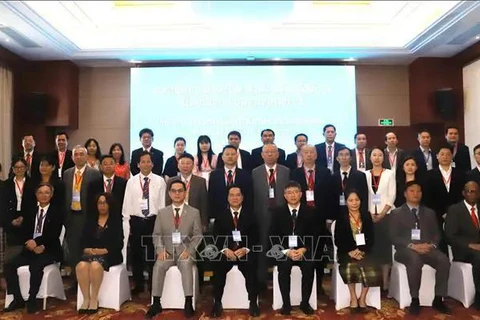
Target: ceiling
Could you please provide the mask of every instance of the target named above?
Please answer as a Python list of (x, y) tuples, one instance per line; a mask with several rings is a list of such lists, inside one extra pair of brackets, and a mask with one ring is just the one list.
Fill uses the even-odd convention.
[(311, 60), (356, 61), (364, 63), (407, 64), (419, 57), (450, 57), (476, 42), (480, 39), (480, 1), (334, 1), (315, 0), (311, 1), (0, 1), (0, 45), (29, 60), (71, 60), (82, 66), (107, 66), (136, 64), (149, 62), (196, 61), (204, 62), (215, 61)]

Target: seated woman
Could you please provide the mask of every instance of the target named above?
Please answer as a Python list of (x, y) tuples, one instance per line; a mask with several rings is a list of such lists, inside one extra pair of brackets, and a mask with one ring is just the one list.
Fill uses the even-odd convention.
[(109, 193), (102, 193), (96, 199), (96, 207), (95, 214), (87, 215), (87, 219), (80, 244), (83, 251), (82, 261), (77, 264), (76, 269), (77, 279), (84, 299), (78, 313), (84, 313), (93, 314), (98, 311), (98, 295), (102, 280), (104, 271), (108, 271), (110, 266), (121, 264), (123, 261), (122, 251), (123, 245), (123, 232), (121, 219), (116, 215), (108, 213), (114, 212), (114, 199)]
[[(366, 311), (366, 297), (370, 287), (380, 286), (381, 278), (376, 266), (373, 262), (371, 251), (374, 243), (374, 234), (372, 218), (368, 212), (360, 212), (361, 202), (359, 197), (356, 191), (350, 191), (346, 196), (346, 205), (347, 209), (340, 215), (336, 222), (334, 234), (335, 245), (337, 248), (337, 258), (339, 265), (339, 271), (343, 280), (348, 286), (350, 293), (350, 307), (353, 312), (362, 312)], [(363, 287), (359, 298), (357, 299), (355, 287), (356, 283), (362, 283)]]

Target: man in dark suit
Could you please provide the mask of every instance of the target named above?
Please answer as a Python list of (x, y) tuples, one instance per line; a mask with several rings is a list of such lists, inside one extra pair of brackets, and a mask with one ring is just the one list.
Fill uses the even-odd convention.
[(63, 255), (59, 237), (61, 232), (64, 216), (62, 208), (55, 207), (50, 205), (50, 201), (53, 195), (53, 186), (48, 183), (43, 182), (37, 187), (36, 194), (38, 203), (38, 207), (26, 217), (22, 230), (29, 240), (25, 242), (23, 250), (18, 256), (5, 265), (5, 278), (7, 282), (7, 288), (8, 292), (14, 295), (14, 299), (4, 311), (9, 312), (14, 310), (23, 308), (25, 304), (20, 290), (17, 270), (20, 266), (29, 265), (30, 279), (29, 297), (27, 303), (27, 313), (35, 313), (38, 309), (36, 302), (36, 297), (42, 281), (44, 267), (55, 262), (61, 262)]
[(445, 136), (447, 143), (452, 146), (453, 153), (452, 166), (464, 172), (469, 172), (472, 168), (469, 147), (460, 142), (459, 141), (459, 131), (457, 127), (453, 126), (448, 126), (445, 130)]
[(58, 178), (62, 179), (64, 172), (68, 169), (74, 167), (74, 164), (72, 156), (72, 151), (68, 149), (68, 142), (69, 138), (67, 133), (62, 131), (57, 133), (55, 139), (56, 146), (56, 150), (52, 151), (50, 155), (51, 159), (55, 159), (55, 167), (57, 170), (52, 174), (57, 176)]
[(302, 156), (301, 151), (302, 147), (308, 143), (308, 137), (305, 133), (300, 133), (295, 136), (294, 140), (297, 150), (291, 154), (287, 155), (286, 164), (286, 165), (290, 170), (292, 172), (298, 168), (301, 168), (303, 164)]
[(274, 211), (273, 216), (270, 236), (272, 247), (268, 254), (276, 259), (276, 263), (278, 267), (278, 280), (283, 302), (281, 313), (283, 315), (291, 315), (290, 288), (291, 281), (290, 276), (292, 267), (297, 264), (300, 268), (302, 273), (302, 297), (300, 308), (305, 314), (310, 315), (315, 313), (309, 303), (314, 277), (314, 235), (315, 221), (313, 208), (301, 203), (302, 194), (300, 185), (296, 181), (292, 181), (286, 184), (284, 191), (284, 197), (287, 203), (279, 207)]
[(248, 210), (252, 210), (253, 195), (252, 192), (252, 179), (247, 171), (241, 169), (236, 166), (238, 155), (236, 148), (232, 145), (228, 145), (223, 148), (222, 157), (224, 165), (223, 167), (219, 167), (210, 174), (208, 193), (209, 193), (209, 202), (210, 218), (216, 218), (219, 214), (223, 214), (228, 206), (227, 197), (227, 186), (234, 184), (240, 187), (244, 190), (244, 197), (243, 206)]
[(398, 143), (398, 139), (396, 133), (390, 132), (385, 135), (385, 141), (386, 147), (384, 150), (384, 158), (383, 167), (395, 171), (403, 162), (406, 155), (405, 150), (397, 148)]
[(139, 162), (141, 153), (144, 151), (147, 151), (151, 153), (154, 166), (152, 172), (160, 176), (162, 175), (163, 165), (163, 152), (159, 150), (152, 147), (153, 137), (154, 139), (154, 134), (152, 130), (148, 128), (143, 128), (139, 133), (140, 140), (142, 144), (142, 148), (139, 148), (133, 151), (131, 156), (130, 169), (133, 176), (139, 174), (140, 170), (137, 165)]
[(354, 136), (356, 147), (351, 150), (351, 164), (354, 169), (360, 171), (364, 172), (368, 170), (372, 169), (372, 164), (370, 158), (370, 149), (366, 148), (367, 144), (367, 138), (366, 134), (357, 132)]
[(215, 245), (220, 253), (216, 258), (213, 264), (214, 272), (213, 285), (214, 283), (214, 305), (212, 311), (212, 317), (221, 317), (223, 309), (221, 303), (226, 281), (226, 275), (236, 264), (244, 276), (247, 291), (250, 303), (249, 312), (251, 316), (256, 317), (260, 315), (260, 310), (257, 303), (258, 292), (256, 264), (257, 260), (253, 251), (252, 253), (253, 246), (257, 244), (258, 240), (258, 231), (255, 217), (252, 212), (243, 208), (243, 190), (235, 184), (228, 186), (227, 192), (229, 208), (217, 216), (214, 223), (213, 234), (215, 241)]
[[(12, 161), (14, 159), (23, 158), (27, 163), (27, 173), (26, 171), (27, 176), (32, 178), (35, 181), (39, 181), (41, 177), (40, 176), (39, 168), (41, 155), (38, 152), (34, 150), (35, 146), (35, 141), (33, 135), (29, 134), (25, 134), (22, 139), (22, 144), (23, 150), (19, 152), (12, 157)], [(10, 177), (14, 176), (12, 169), (10, 172)]]
[(478, 183), (474, 181), (470, 181), (466, 183), (462, 192), (464, 200), (449, 207), (447, 214), (445, 225), (445, 232), (448, 242), (452, 248), (454, 261), (458, 261), (471, 263), (476, 294), (475, 295), (474, 305), (477, 310), (480, 310), (480, 241), (478, 201), (480, 196)]
[(469, 180), (476, 181), (480, 186), (480, 144), (479, 144), (474, 147), (473, 151), (476, 163), (476, 168), (475, 168), (467, 173), (467, 180)]
[[(228, 144), (234, 146), (237, 150), (238, 157), (237, 160), (237, 167), (244, 170), (250, 174), (252, 170), (252, 158), (249, 152), (245, 150), (240, 149), (241, 137), (240, 132), (236, 131), (232, 131), (228, 133)], [(221, 152), (218, 157), (217, 168), (220, 168), (224, 166), (222, 156), (223, 152)]]
[(422, 196), (422, 189), (419, 183), (415, 181), (406, 182), (405, 193), (406, 203), (400, 207), (393, 210), (390, 216), (390, 230), (391, 240), (396, 249), (395, 260), (406, 266), (409, 287), (412, 300), (410, 305), (409, 312), (412, 315), (418, 315), (420, 311), (419, 296), (419, 292), (423, 265), (427, 264), (436, 270), (435, 275), (435, 297), (433, 301), (432, 307), (442, 313), (450, 314), (450, 309), (443, 303), (443, 298), (447, 296), (447, 289), (450, 264), (448, 257), (438, 249), (441, 237), (440, 228), (434, 211), (420, 204)]
[(325, 138), (325, 142), (315, 145), (317, 152), (317, 165), (325, 167), (329, 169), (332, 175), (335, 170), (338, 170), (338, 164), (335, 160), (338, 154), (338, 150), (342, 147), (344, 147), (344, 145), (335, 141), (336, 135), (336, 127), (332, 124), (328, 124), (323, 127), (323, 134)]
[[(262, 155), (263, 146), (252, 150), (251, 154), (252, 158), (252, 170), (261, 165), (265, 163), (264, 162)], [(261, 131), (261, 138), (263, 145), (269, 144), (273, 144), (275, 139), (275, 134), (273, 130), (271, 129), (265, 129)], [(286, 156), (284, 150), (280, 148), (278, 148), (279, 157), (277, 162), (280, 164), (285, 166), (285, 160)]]
[(437, 155), (430, 147), (431, 139), (431, 135), (429, 131), (424, 129), (418, 132), (418, 137), (419, 147), (412, 152), (412, 155), (414, 158), (418, 168), (418, 171), (423, 174), (433, 169), (438, 167)]
[(126, 185), (127, 181), (121, 177), (115, 176), (115, 161), (112, 155), (104, 155), (101, 157), (100, 166), (101, 171), (103, 174), (103, 178), (98, 179), (91, 181), (88, 189), (89, 197), (89, 204), (92, 205), (91, 212), (96, 212), (95, 209), (96, 203), (95, 198), (100, 194), (104, 192), (111, 193), (115, 201), (117, 213), (120, 218), (124, 200)]

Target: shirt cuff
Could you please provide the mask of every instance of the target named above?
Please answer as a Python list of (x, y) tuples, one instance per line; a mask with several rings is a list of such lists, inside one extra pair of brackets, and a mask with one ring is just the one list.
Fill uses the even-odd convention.
[(290, 249), (284, 249), (286, 250), (282, 250), (282, 252), (284, 255), (288, 255), (287, 254)]

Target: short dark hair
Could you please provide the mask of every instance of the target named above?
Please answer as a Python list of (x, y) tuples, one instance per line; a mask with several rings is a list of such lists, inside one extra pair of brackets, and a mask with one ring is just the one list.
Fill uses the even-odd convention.
[(186, 144), (186, 140), (182, 137), (177, 137), (174, 141), (174, 147), (178, 141), (183, 141), (184, 143), (185, 144)]
[(418, 131), (417, 135), (419, 135), (423, 133), (428, 133), (431, 137), (431, 132), (429, 130), (425, 129), (422, 129)]
[(152, 130), (148, 128), (143, 128), (145, 129), (140, 130), (139, 134), (139, 138), (142, 138), (143, 134), (148, 133), (150, 135), (152, 136), (150, 137), (154, 137), (154, 134)]
[(67, 140), (69, 140), (69, 134), (68, 136), (67, 132), (64, 131), (60, 131), (56, 133), (56, 137), (57, 137), (61, 135), (65, 135)]
[(275, 136), (275, 132), (271, 129), (263, 129), (261, 132), (261, 136), (263, 136), (263, 133), (268, 131), (271, 132), (272, 132), (273, 136)]
[(148, 151), (144, 150), (140, 153), (138, 163), (140, 163), (141, 158), (146, 155), (148, 155), (149, 156), (151, 161), (153, 162), (153, 158), (151, 153)]
[(40, 188), (45, 186), (49, 188), (52, 193), (54, 192), (54, 188), (52, 184), (48, 182), (40, 182), (35, 189), (35, 194)]
[(184, 190), (186, 190), (186, 185), (182, 180), (178, 179), (174, 179), (169, 183), (168, 187), (168, 191), (171, 191), (172, 187), (172, 185), (176, 184), (180, 184), (182, 185)]
[(336, 127), (332, 124), (326, 124), (323, 128), (323, 133), (325, 133), (326, 129), (330, 127), (332, 127), (336, 133)]
[(361, 198), (358, 191), (356, 189), (352, 188), (353, 189), (348, 189), (345, 194), (345, 200), (347, 200), (348, 199), (350, 195), (354, 194), (357, 195), (357, 196), (360, 200), (361, 202)]
[(22, 140), (26, 138), (24, 137), (32, 136), (32, 138), (34, 138), (33, 134), (29, 133), (27, 133), (22, 136)]
[(231, 135), (233, 135), (240, 137), (238, 138), (241, 139), (241, 135), (239, 131), (233, 130), (234, 131), (230, 131), (227, 136), (227, 140)]
[(370, 154), (373, 153), (374, 150), (378, 150), (382, 152), (383, 155), (384, 151), (381, 147), (377, 146), (373, 146), (370, 150)]
[(103, 160), (108, 159), (113, 159), (115, 161), (113, 157), (113, 155), (109, 154), (105, 154), (103, 155), (102, 155), (100, 159), (100, 163), (104, 162), (103, 161)]
[(480, 149), (480, 144), (477, 144), (473, 149), (473, 153), (475, 153), (477, 149)]
[(405, 184), (404, 191), (406, 191), (412, 186), (416, 185), (420, 187), (421, 190), (422, 188), (422, 187), (421, 183), (416, 180), (411, 180), (413, 181), (409, 181)]
[(439, 152), (441, 151), (439, 150), (446, 149), (450, 150), (451, 153), (453, 153), (453, 149), (451, 145), (447, 143), (444, 143), (440, 145), (438, 149), (438, 153)]
[(448, 125), (446, 126), (445, 127), (445, 134), (447, 134), (449, 129), (453, 129), (457, 130), (458, 133), (459, 129), (457, 126), (453, 125)]
[(396, 133), (392, 131), (390, 131), (386, 133), (384, 137), (384, 139), (385, 143), (387, 140), (387, 135), (391, 133), (394, 134), (397, 139), (398, 139), (398, 137)]
[(113, 143), (110, 148), (109, 152), (110, 153), (108, 154), (113, 156), (113, 151), (115, 147), (119, 147), (122, 153), (121, 157), (120, 155), (119, 164), (121, 165), (125, 164), (125, 154), (124, 149), (122, 145), (123, 144), (117, 143)]
[(40, 163), (45, 162), (49, 165), (54, 167), (56, 166), (56, 162), (54, 158), (52, 156), (48, 155), (43, 155), (40, 159), (39, 164), (42, 164)]
[(194, 161), (194, 159), (193, 155), (192, 155), (188, 153), (184, 153), (182, 154), (178, 157), (178, 161), (179, 161), (184, 158), (190, 159), (190, 160)]
[(300, 190), (301, 192), (302, 188), (301, 186), (297, 181), (291, 180), (285, 185), (284, 190), (284, 191), (290, 188), (296, 188)]
[(355, 141), (357, 137), (359, 135), (365, 135), (366, 137), (366, 134), (362, 132), (357, 132), (356, 134), (355, 132), (354, 139)]
[(18, 162), (20, 162), (26, 167), (28, 167), (28, 164), (26, 160), (22, 157), (15, 157), (13, 158), (12, 159), (11, 166), (13, 169), (14, 165)]
[(227, 188), (227, 195), (229, 194), (230, 190), (234, 188), (238, 188), (240, 191), (243, 197), (244, 193), (242, 187), (237, 184), (231, 184), (233, 185), (229, 185)]
[(306, 138), (306, 139), (308, 143), (308, 137), (307, 135), (303, 133), (298, 133), (300, 134), (295, 135), (294, 140), (294, 142), (296, 142), (298, 137), (303, 136)]
[(346, 150), (348, 150), (350, 154), (350, 149), (347, 147), (343, 145), (344, 146), (340, 146), (338, 149), (337, 154), (341, 151)]
[(230, 145), (225, 145), (222, 150), (222, 154), (226, 149), (234, 149), (235, 151), (239, 150), (234, 146)]

